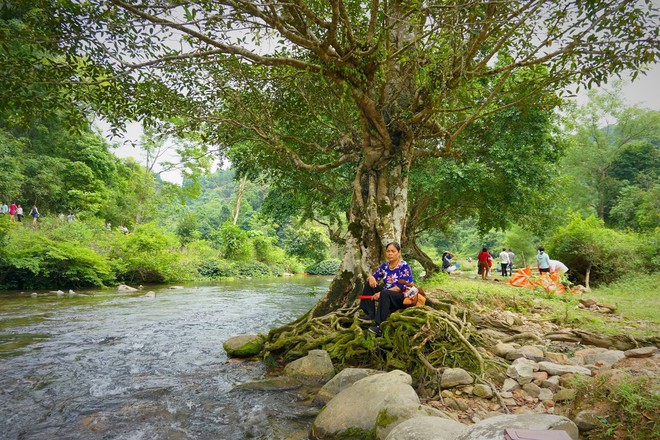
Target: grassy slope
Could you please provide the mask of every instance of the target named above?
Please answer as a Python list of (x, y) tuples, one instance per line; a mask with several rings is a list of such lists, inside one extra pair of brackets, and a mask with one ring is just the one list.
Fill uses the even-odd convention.
[[(488, 308), (497, 307), (521, 313), (541, 311), (543, 317), (559, 324), (607, 334), (629, 334), (635, 336), (645, 336), (660, 335), (660, 294), (657, 286), (660, 286), (660, 274), (630, 276), (612, 285), (595, 289), (591, 292), (580, 295), (554, 295), (541, 290), (535, 290), (513, 287), (507, 284), (508, 279), (496, 275), (489, 282), (474, 278), (476, 271), (468, 270), (461, 274), (439, 277), (422, 284), (431, 292), (436, 289), (460, 303), (469, 304), (478, 308)], [(607, 315), (577, 308), (579, 298), (593, 298), (602, 303), (615, 304), (618, 308), (615, 314)]]

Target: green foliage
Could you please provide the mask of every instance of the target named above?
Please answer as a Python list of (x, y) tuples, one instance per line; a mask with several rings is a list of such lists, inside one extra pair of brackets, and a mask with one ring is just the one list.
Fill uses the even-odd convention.
[(324, 260), (307, 267), (305, 271), (311, 275), (335, 275), (340, 267), (341, 260), (337, 259), (330, 259), (328, 260)]
[(625, 274), (640, 270), (643, 266), (642, 252), (644, 243), (637, 235), (621, 232), (606, 228), (603, 221), (591, 216), (585, 219), (575, 215), (570, 223), (558, 229), (556, 233), (550, 238), (548, 249), (550, 257), (561, 261), (568, 266), (572, 273), (577, 274), (583, 280), (587, 270), (591, 271), (591, 280), (596, 283), (601, 282), (610, 283)]
[(215, 236), (215, 240), (219, 248), (223, 258), (231, 260), (246, 260), (250, 258), (252, 254), (251, 245), (247, 233), (235, 225), (230, 222), (225, 222), (218, 230)]
[(285, 232), (286, 236), (284, 241), (287, 252), (304, 260), (316, 263), (325, 259), (329, 256), (330, 241), (325, 230), (315, 227), (304, 227), (298, 228), (288, 227)]
[(24, 227), (14, 227), (10, 232), (8, 242), (4, 249), (0, 263), (2, 275), (0, 279), (0, 287), (6, 289), (24, 289), (82, 287), (102, 286), (113, 281), (114, 277), (109, 259), (98, 250), (91, 247), (90, 237), (95, 233), (88, 228), (79, 228), (75, 230), (66, 230), (68, 225), (64, 224), (40, 230)]
[(255, 231), (251, 233), (251, 240), (254, 251), (254, 255), (257, 260), (270, 265), (273, 264), (278, 264), (284, 262), (286, 255), (284, 250), (276, 246), (277, 241), (277, 237), (268, 237), (263, 231)]
[(563, 170), (567, 179), (565, 190), (572, 209), (587, 214), (594, 213), (610, 226), (639, 231), (651, 231), (660, 225), (660, 207), (657, 201), (657, 188), (660, 184), (660, 111), (625, 106), (622, 96), (622, 83), (616, 82), (611, 91), (601, 93), (591, 92), (589, 102), (573, 111), (566, 122), (567, 128), (573, 130), (572, 145), (563, 161)]
[(180, 273), (179, 260), (179, 254), (175, 252), (178, 247), (178, 240), (174, 234), (164, 231), (154, 223), (149, 223), (138, 226), (134, 233), (125, 236), (119, 239), (119, 248), (116, 252), (123, 262), (124, 266), (118, 275), (119, 279), (129, 282), (150, 283), (156, 283), (186, 278), (185, 274)]
[(179, 238), (181, 244), (186, 244), (195, 239), (199, 238), (200, 234), (198, 230), (198, 223), (197, 216), (192, 212), (185, 212), (180, 218), (177, 224), (175, 231), (176, 234)]
[(660, 437), (660, 423), (657, 416), (660, 411), (660, 390), (656, 378), (643, 373), (626, 371), (616, 375), (601, 375), (595, 378), (590, 378), (578, 375), (570, 384), (577, 390), (577, 400), (573, 405), (577, 408), (589, 408), (597, 401), (608, 403), (607, 413), (602, 420), (602, 425), (589, 432), (589, 438), (600, 439), (618, 438), (653, 439)]

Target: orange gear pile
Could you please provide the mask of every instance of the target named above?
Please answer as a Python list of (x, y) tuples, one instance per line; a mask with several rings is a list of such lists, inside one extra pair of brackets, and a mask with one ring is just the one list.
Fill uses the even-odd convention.
[(573, 292), (561, 282), (561, 278), (558, 272), (548, 273), (544, 273), (539, 276), (532, 276), (531, 268), (527, 267), (526, 268), (517, 270), (511, 277), (509, 281), (509, 285), (533, 289), (540, 287), (549, 292), (562, 294), (567, 291), (570, 293), (576, 293)]

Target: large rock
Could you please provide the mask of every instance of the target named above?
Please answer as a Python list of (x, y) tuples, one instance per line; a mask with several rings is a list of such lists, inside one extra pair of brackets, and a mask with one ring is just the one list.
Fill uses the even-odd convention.
[(411, 385), (413, 380), (410, 375), (399, 370), (395, 370), (388, 373), (370, 376), (358, 381), (335, 396), (317, 417), (314, 422), (311, 429), (311, 438), (322, 440), (338, 438), (351, 439), (360, 439), (373, 437), (377, 418), (380, 412), (388, 407), (403, 406), (411, 406), (416, 407), (420, 405), (419, 399)]
[[(533, 365), (529, 363), (520, 362), (516, 362), (508, 367), (506, 373), (509, 377), (515, 380), (522, 385), (532, 382), (534, 378), (534, 372), (538, 370), (538, 366)], [(515, 361), (518, 361), (526, 358), (520, 358)]]
[(393, 405), (381, 410), (378, 415), (375, 426), (375, 436), (379, 439), (385, 439), (394, 428), (405, 421), (412, 419), (416, 419), (420, 417), (433, 417), (443, 419), (454, 420), (449, 416), (440, 410), (427, 406), (419, 405), (415, 406), (408, 404), (402, 405)]
[(658, 350), (658, 348), (653, 346), (644, 347), (640, 348), (632, 349), (625, 351), (625, 356), (631, 358), (640, 358), (649, 357), (655, 354)]
[(522, 414), (520, 415), (503, 415), (489, 418), (467, 428), (464, 433), (455, 438), (455, 440), (502, 440), (504, 428), (513, 428), (535, 430), (564, 430), (574, 440), (578, 440), (578, 428), (571, 420), (566, 417), (546, 414)]
[(320, 384), (324, 384), (335, 376), (335, 369), (328, 353), (324, 350), (310, 350), (307, 356), (297, 359), (286, 365), (283, 371), (284, 376), (293, 377), (306, 384), (310, 384), (315, 385)]
[(453, 420), (437, 417), (427, 417), (417, 417), (413, 419), (409, 419), (396, 426), (388, 435), (384, 440), (453, 440), (467, 429), (467, 426)]
[(545, 361), (543, 362), (539, 362), (538, 366), (541, 371), (546, 371), (550, 375), (556, 375), (560, 376), (566, 374), (572, 373), (574, 374), (576, 373), (585, 375), (590, 376), (592, 375), (591, 370), (585, 367), (573, 365), (563, 365)]
[(139, 290), (137, 289), (127, 285), (120, 284), (117, 288), (119, 292), (131, 292)]
[(243, 358), (255, 356), (259, 354), (263, 348), (265, 341), (264, 335), (240, 335), (231, 338), (224, 342), (223, 346), (229, 357), (234, 357)]
[(584, 356), (584, 360), (585, 364), (589, 365), (593, 365), (607, 367), (611, 367), (613, 364), (622, 359), (625, 358), (624, 352), (619, 350), (607, 350), (601, 353), (588, 354)]
[(505, 359), (512, 361), (519, 358), (524, 358), (529, 359), (535, 361), (540, 361), (544, 359), (544, 354), (542, 350), (537, 347), (533, 346), (523, 346), (519, 348), (512, 350), (506, 354)]
[(581, 432), (582, 431), (588, 431), (603, 426), (600, 420), (600, 416), (596, 411), (590, 410), (583, 410), (578, 413), (575, 418), (574, 421)]
[(500, 357), (506, 357), (508, 353), (512, 351), (517, 349), (519, 347), (518, 344), (510, 343), (504, 343), (500, 342), (496, 344), (496, 345), (493, 349), (493, 353)]
[(369, 376), (376, 374), (384, 374), (384, 372), (379, 370), (360, 368), (346, 368), (340, 372), (324, 385), (318, 392), (313, 401), (313, 404), (320, 406), (324, 406), (341, 391), (351, 386), (357, 381)]
[(450, 388), (459, 385), (468, 385), (473, 383), (474, 381), (473, 377), (466, 371), (460, 368), (448, 368), (443, 371), (441, 378), (441, 388)]

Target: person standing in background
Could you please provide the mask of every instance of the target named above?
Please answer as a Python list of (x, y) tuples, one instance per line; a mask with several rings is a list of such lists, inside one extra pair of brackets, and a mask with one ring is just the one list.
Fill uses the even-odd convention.
[(23, 214), (24, 212), (22, 206), (19, 204), (18, 203), (16, 213), (18, 222), (22, 222)]
[(540, 246), (538, 249), (537, 260), (539, 272), (541, 274), (550, 272), (550, 259), (543, 246)]
[(509, 258), (508, 271), (509, 269), (509, 276), (512, 276), (513, 263), (514, 261), (515, 255), (512, 250), (513, 249), (509, 248), (507, 253)]
[(37, 205), (33, 205), (32, 210), (31, 208), (30, 214), (33, 218), (33, 225), (37, 224), (37, 219), (40, 215), (40, 214), (36, 206)]
[(9, 207), (10, 220), (11, 222), (15, 222), (15, 216), (17, 208), (17, 206), (13, 201)]
[(5, 215), (3, 214), (7, 214), (9, 209), (8, 205), (3, 201), (1, 206), (0, 209), (0, 214)]
[(489, 270), (489, 260), (491, 257), (488, 251), (487, 247), (483, 247), (481, 252), (477, 256), (479, 267), (481, 271), (482, 280), (486, 280), (488, 276)]
[(506, 250), (506, 248), (503, 248), (501, 253), (499, 255), (501, 270), (501, 275), (503, 276), (507, 276), (507, 268), (509, 263), (509, 259), (508, 254)]

